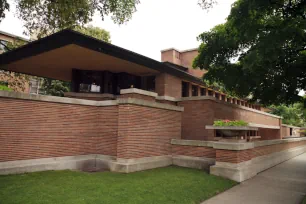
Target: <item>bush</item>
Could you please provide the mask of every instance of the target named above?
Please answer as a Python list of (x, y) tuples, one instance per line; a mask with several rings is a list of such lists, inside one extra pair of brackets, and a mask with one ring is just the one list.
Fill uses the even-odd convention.
[(12, 91), (12, 89), (7, 87), (8, 86), (0, 85), (0, 91)]
[(214, 122), (214, 126), (248, 126), (248, 123), (242, 120), (233, 120), (235, 121), (227, 120), (217, 120), (215, 121)]

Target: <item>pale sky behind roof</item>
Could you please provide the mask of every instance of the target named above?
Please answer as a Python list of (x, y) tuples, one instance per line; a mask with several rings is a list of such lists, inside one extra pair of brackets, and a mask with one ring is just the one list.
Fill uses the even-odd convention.
[[(95, 16), (90, 24), (100, 27), (110, 32), (112, 44), (116, 45), (154, 59), (160, 61), (160, 51), (164, 49), (173, 47), (182, 50), (198, 47), (200, 43), (196, 39), (198, 35), (213, 28), (214, 26), (225, 22), (226, 18), (230, 12), (231, 4), (236, 0), (219, 0), (217, 5), (209, 12), (202, 10), (198, 4), (198, 0), (140, 0), (141, 2), (137, 7), (137, 12), (133, 14), (132, 19), (124, 25), (116, 25), (108, 16), (103, 22), (98, 14)], [(26, 37), (23, 34), (24, 29), (23, 24), (14, 14), (15, 10), (15, 5), (12, 0), (8, 0), (11, 4), (11, 10), (7, 13), (6, 17), (0, 24), (0, 30), (16, 35)]]

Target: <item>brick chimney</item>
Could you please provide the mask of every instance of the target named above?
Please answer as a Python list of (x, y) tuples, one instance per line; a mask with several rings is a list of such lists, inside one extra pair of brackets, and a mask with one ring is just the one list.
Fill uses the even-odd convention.
[(195, 49), (190, 49), (182, 51), (180, 51), (174, 48), (169, 48), (171, 49), (162, 50), (161, 53), (161, 61), (164, 62), (169, 62), (188, 68), (188, 73), (200, 78), (206, 73), (206, 71), (198, 69), (194, 69), (193, 70), (192, 65), (194, 58), (198, 55), (198, 51), (195, 47)]

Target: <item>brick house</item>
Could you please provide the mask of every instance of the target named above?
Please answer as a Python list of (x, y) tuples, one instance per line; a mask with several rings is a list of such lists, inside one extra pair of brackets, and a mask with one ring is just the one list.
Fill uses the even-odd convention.
[[(258, 157), (270, 155), (295, 148), (295, 155), (304, 151), (304, 138), (292, 140), (282, 140), (283, 135), (281, 118), (262, 111), (260, 106), (241, 99), (229, 97), (225, 94), (207, 87), (200, 78), (206, 71), (191, 69), (192, 60), (197, 54), (196, 50), (179, 51), (175, 49), (162, 50), (162, 63), (102, 41), (92, 38), (71, 30), (64, 30), (50, 36), (30, 43), (22, 48), (0, 55), (0, 69), (71, 82), (71, 92), (65, 94), (65, 97), (38, 96), (11, 92), (0, 92), (0, 174), (57, 169), (68, 169), (105, 168), (119, 172), (131, 172), (171, 165), (176, 165), (202, 169), (211, 167), (211, 173), (240, 181), (251, 177), (262, 169), (258, 168), (250, 173), (240, 169), (236, 164), (254, 160)], [(215, 130), (208, 128), (217, 119), (246, 120), (252, 129), (245, 134), (258, 136), (261, 141), (244, 143), (229, 143), (216, 141), (218, 134)], [(265, 167), (276, 165), (271, 160), (264, 160), (269, 162)], [(228, 169), (228, 164), (235, 166)]]

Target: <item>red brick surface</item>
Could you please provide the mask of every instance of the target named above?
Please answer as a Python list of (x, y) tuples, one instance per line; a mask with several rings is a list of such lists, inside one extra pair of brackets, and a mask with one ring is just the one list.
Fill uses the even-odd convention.
[(172, 148), (172, 155), (180, 155), (187, 156), (198, 157), (215, 158), (216, 156), (216, 150), (211, 147), (192, 146), (178, 145), (174, 145), (173, 143)]
[(212, 100), (198, 100), (196, 101), (183, 101), (178, 103), (179, 105), (184, 107), (184, 111), (182, 115), (182, 139), (199, 140), (213, 140), (214, 136), (214, 131), (212, 130), (207, 130), (204, 125), (212, 125), (214, 117), (213, 102)]
[(242, 162), (250, 160), (257, 157), (279, 152), (293, 148), (304, 145), (306, 145), (306, 141), (300, 141), (298, 142), (294, 142), (281, 144), (271, 145), (267, 146), (257, 147), (253, 149), (239, 151), (225, 150), (219, 150), (221, 149), (216, 150), (216, 161), (221, 162), (239, 163)]
[(0, 98), (0, 142), (1, 146), (0, 151), (0, 161), (5, 161), (29, 159), (53, 157), (92, 154), (104, 154), (116, 156), (118, 106), (102, 107), (85, 106), (55, 103), (24, 100), (19, 100)]
[(176, 98), (181, 98), (182, 88), (182, 80), (174, 76), (168, 74), (162, 73), (156, 76), (156, 85), (155, 89), (159, 96), (168, 96)]
[[(177, 104), (184, 107), (184, 111), (182, 117), (182, 139), (201, 140), (213, 140), (214, 136), (214, 130), (208, 130), (204, 127), (207, 125), (213, 125), (213, 121), (220, 119), (239, 120), (243, 120), (247, 122), (267, 125), (278, 126), (280, 125), (280, 119), (266, 115), (243, 109), (236, 107), (230, 105), (225, 103), (221, 103), (211, 100), (190, 100), (186, 101), (182, 101)], [(280, 139), (281, 137), (280, 130), (264, 129), (260, 129), (259, 134), (263, 140), (268, 139)]]
[(216, 119), (220, 119), (239, 120), (244, 120), (244, 121), (253, 123), (262, 124), (266, 125), (279, 126), (280, 123), (279, 118), (277, 118), (247, 110), (230, 106), (222, 103), (214, 102), (215, 118)]
[(171, 139), (180, 138), (181, 134), (181, 112), (167, 110), (147, 107), (134, 105), (119, 105), (119, 117), (118, 140), (118, 152), (117, 154), (118, 158), (124, 158), (126, 159), (166, 155), (171, 155)]

